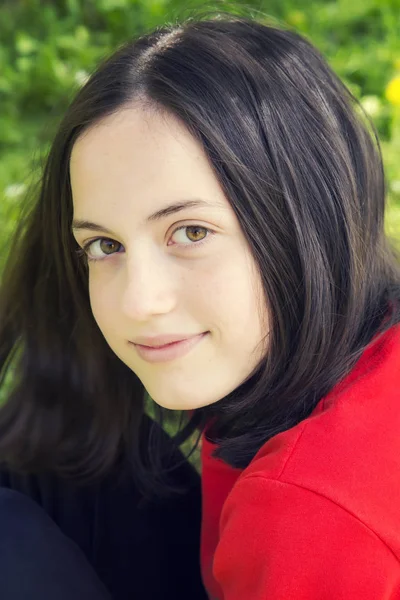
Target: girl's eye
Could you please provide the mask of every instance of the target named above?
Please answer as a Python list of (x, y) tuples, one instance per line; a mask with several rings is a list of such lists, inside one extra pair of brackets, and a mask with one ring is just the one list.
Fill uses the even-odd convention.
[(207, 235), (214, 233), (209, 229), (205, 227), (197, 225), (192, 225), (188, 226), (186, 225), (175, 229), (171, 237), (177, 232), (186, 230), (186, 232), (181, 235), (183, 242), (178, 241), (178, 245), (187, 245), (189, 244), (185, 244), (185, 239), (188, 240), (193, 243), (189, 245), (198, 245), (210, 236)]
[(92, 261), (103, 260), (103, 257), (115, 253), (116, 247), (123, 247), (120, 243), (108, 238), (98, 238), (85, 244), (82, 249), (77, 249), (77, 254), (81, 256), (85, 254), (88, 261)]
[[(120, 251), (122, 244), (111, 239), (102, 237), (87, 242), (83, 247), (77, 250), (77, 254), (81, 256), (85, 255), (88, 261), (88, 262), (93, 261), (104, 260), (104, 256), (109, 256)], [(186, 230), (188, 231), (181, 235), (182, 241), (178, 241), (176, 245), (186, 247), (187, 249), (198, 246), (206, 241), (214, 232), (206, 227), (195, 225), (186, 226), (181, 226), (175, 229), (171, 237), (172, 238), (177, 232)], [(190, 241), (189, 243), (185, 243), (185, 239)]]

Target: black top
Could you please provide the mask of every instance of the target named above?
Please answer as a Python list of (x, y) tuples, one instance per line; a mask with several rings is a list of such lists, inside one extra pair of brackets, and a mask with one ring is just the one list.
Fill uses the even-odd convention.
[[(143, 504), (126, 461), (122, 461), (119, 467), (97, 483), (83, 486), (50, 473), (22, 475), (4, 469), (0, 471), (0, 487), (15, 490), (28, 496), (41, 506), (66, 536), (78, 545), (115, 600), (151, 600), (161, 598), (203, 600), (207, 597), (201, 582), (199, 560), (201, 511), (200, 478), (192, 466), (186, 462), (174, 471), (173, 481), (186, 483), (189, 487), (186, 494), (169, 499), (157, 499)], [(125, 476), (121, 478), (121, 468)]]

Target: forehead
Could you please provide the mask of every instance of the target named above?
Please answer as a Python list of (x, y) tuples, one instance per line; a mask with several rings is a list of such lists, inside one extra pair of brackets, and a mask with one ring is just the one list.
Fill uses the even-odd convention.
[(74, 211), (79, 213), (79, 218), (92, 218), (95, 210), (97, 219), (110, 218), (104, 212), (106, 207), (113, 211), (127, 210), (128, 204), (137, 211), (143, 211), (143, 216), (174, 202), (190, 197), (203, 198), (212, 206), (232, 210), (226, 198), (202, 147), (178, 119), (170, 115), (146, 111), (136, 108), (129, 108), (107, 117), (83, 133), (74, 146), (71, 154), (70, 171)]
[(121, 172), (125, 169), (132, 171), (138, 179), (142, 172), (142, 168), (146, 166), (146, 171), (159, 169), (165, 165), (171, 168), (176, 161), (188, 163), (194, 161), (200, 164), (207, 160), (200, 145), (190, 134), (181, 122), (172, 115), (146, 111), (136, 108), (128, 108), (106, 117), (83, 133), (75, 143), (71, 155), (70, 166), (72, 175), (79, 174), (82, 170), (88, 175), (102, 165), (112, 165), (114, 169)]

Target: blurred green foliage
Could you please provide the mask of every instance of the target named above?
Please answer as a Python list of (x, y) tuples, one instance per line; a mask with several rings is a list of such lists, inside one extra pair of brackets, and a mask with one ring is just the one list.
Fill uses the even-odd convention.
[(400, 102), (396, 102), (396, 94), (386, 95), (387, 86), (400, 74), (400, 0), (279, 0), (236, 2), (205, 2), (198, 0), (70, 0), (3, 0), (0, 9), (0, 222), (3, 235), (13, 227), (17, 215), (16, 206), (37, 174), (57, 124), (75, 92), (83, 83), (98, 62), (124, 41), (164, 23), (169, 23), (207, 9), (226, 9), (239, 14), (250, 14), (261, 19), (266, 15), (281, 24), (288, 25), (303, 34), (322, 51), (330, 64), (361, 102), (374, 121), (381, 140), (388, 180), (390, 201), (387, 222), (388, 232), (400, 239), (400, 170), (398, 158), (400, 149)]

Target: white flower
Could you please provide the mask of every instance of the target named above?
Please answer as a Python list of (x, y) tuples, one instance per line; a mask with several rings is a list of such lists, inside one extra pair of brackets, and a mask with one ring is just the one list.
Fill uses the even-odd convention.
[(74, 76), (76, 83), (83, 86), (85, 84), (89, 77), (89, 74), (84, 70), (79, 70), (75, 72), (75, 76)]
[(4, 193), (5, 197), (10, 199), (15, 198), (23, 194), (26, 189), (26, 185), (21, 183), (19, 184), (14, 184), (10, 185), (5, 188)]
[(391, 182), (390, 185), (391, 190), (395, 193), (400, 193), (400, 180), (395, 180)]
[(379, 115), (382, 107), (380, 99), (376, 96), (365, 96), (360, 100), (361, 104), (364, 109), (371, 117), (375, 117)]

